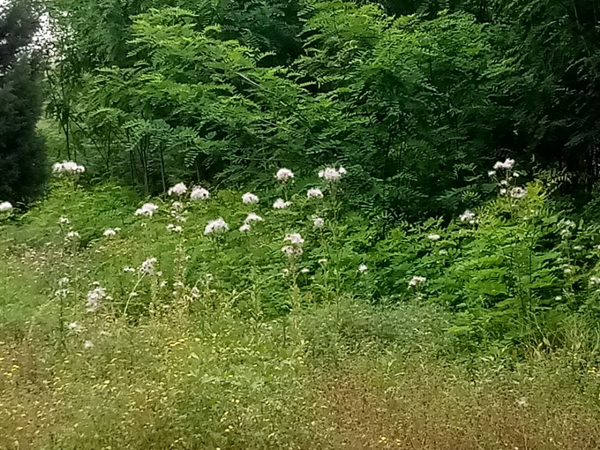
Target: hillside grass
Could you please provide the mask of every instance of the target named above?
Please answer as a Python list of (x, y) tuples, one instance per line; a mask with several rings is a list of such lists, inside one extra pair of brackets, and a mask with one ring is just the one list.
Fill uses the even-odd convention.
[[(527, 352), (466, 344), (464, 335), (454, 332), (459, 318), (447, 308), (424, 299), (425, 291), (399, 298), (373, 300), (379, 280), (373, 256), (359, 252), (369, 248), (370, 230), (356, 217), (341, 219), (323, 236), (311, 229), (312, 206), (295, 198), (295, 210), (273, 211), (263, 201), (255, 210), (265, 218), (246, 236), (235, 229), (251, 209), (239, 203), (240, 192), (220, 192), (207, 203), (186, 206), (183, 234), (169, 233), (165, 226), (175, 221), (172, 204), (156, 200), (161, 212), (148, 219), (132, 215), (139, 204), (134, 194), (117, 186), (103, 185), (88, 190), (68, 184), (55, 186), (48, 198), (25, 215), (11, 218), (2, 228), (0, 264), (0, 449), (360, 449), (597, 449), (600, 444), (600, 374), (594, 330), (573, 316), (562, 327), (570, 333), (560, 348), (528, 347)], [(281, 254), (284, 234), (299, 231), (305, 237), (304, 254), (292, 263)], [(202, 234), (207, 221), (223, 215), (233, 228), (225, 238), (215, 240)], [(86, 312), (88, 292), (100, 286), (108, 292), (98, 309)], [(156, 273), (142, 276), (138, 268), (149, 257), (157, 257)], [(114, 237), (102, 236), (105, 228), (122, 228)], [(81, 235), (74, 240), (64, 238), (70, 229)], [(367, 262), (367, 272), (357, 273), (358, 264)], [(69, 218), (68, 225), (58, 223), (61, 215)], [(123, 272), (125, 266), (135, 267), (135, 273)]]

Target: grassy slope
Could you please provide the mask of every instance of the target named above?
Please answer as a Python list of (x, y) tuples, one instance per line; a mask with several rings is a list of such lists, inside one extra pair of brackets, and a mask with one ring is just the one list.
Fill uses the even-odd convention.
[[(450, 319), (444, 311), (429, 305), (371, 306), (367, 301), (368, 281), (353, 277), (337, 291), (334, 277), (316, 263), (326, 252), (306, 223), (310, 210), (278, 216), (263, 207), (266, 222), (251, 241), (233, 231), (227, 243), (212, 242), (201, 235), (206, 221), (222, 214), (232, 225), (248, 212), (234, 210), (237, 194), (224, 193), (212, 203), (192, 210), (186, 225), (185, 242), (163, 230), (172, 218), (166, 213), (147, 222), (133, 219), (134, 197), (111, 185), (92, 191), (59, 190), (17, 224), (2, 229), (0, 363), (0, 448), (15, 449), (211, 449), (336, 448), (471, 449), (594, 449), (600, 446), (599, 374), (584, 363), (580, 348), (567, 349), (558, 354), (536, 354), (524, 361), (459, 352), (453, 337), (446, 333)], [(288, 231), (301, 231), (308, 240), (302, 266), (311, 269), (305, 279), (299, 278), (300, 303), (286, 316), (277, 315), (295, 289), (280, 273), (287, 263), (280, 257), (281, 238)], [(138, 265), (148, 256), (158, 256), (162, 277), (140, 280), (122, 271), (124, 265)], [(101, 283), (114, 298), (94, 314), (85, 313), (85, 296), (95, 281)], [(80, 244), (66, 246), (56, 221), (62, 215), (69, 215), (70, 226), (82, 234)], [(178, 270), (177, 245), (186, 247), (185, 271)], [(114, 240), (102, 238), (103, 229), (118, 226), (123, 229)], [(60, 277), (69, 276), (65, 298), (55, 295)], [(361, 259), (349, 250), (340, 259), (355, 267)], [(122, 312), (132, 290), (138, 292), (127, 316)]]

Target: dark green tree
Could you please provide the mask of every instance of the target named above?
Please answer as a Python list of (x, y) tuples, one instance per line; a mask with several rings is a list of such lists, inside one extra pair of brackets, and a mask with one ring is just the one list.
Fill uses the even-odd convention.
[(37, 15), (33, 5), (23, 0), (14, 0), (0, 14), (0, 198), (14, 202), (28, 202), (42, 191), (46, 177), (46, 170), (43, 141), (36, 132), (36, 124), (41, 114), (42, 102), (40, 83), (40, 73), (34, 36), (38, 26)]

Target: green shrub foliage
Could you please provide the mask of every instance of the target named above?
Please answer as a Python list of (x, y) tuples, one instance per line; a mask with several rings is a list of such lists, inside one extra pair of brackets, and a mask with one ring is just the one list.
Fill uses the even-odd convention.
[(439, 1), (381, 2), (263, 0), (247, 2), (167, 2), (157, 1), (132, 2), (52, 0), (49, 5), (55, 28), (55, 49), (63, 58), (51, 70), (49, 111), (57, 118), (67, 139), (66, 155), (78, 158), (96, 173), (120, 177), (148, 194), (164, 191), (172, 180), (210, 180), (235, 186), (246, 182), (265, 183), (264, 170), (284, 163), (301, 174), (312, 173), (313, 167), (338, 161), (359, 174), (348, 191), (348, 202), (368, 213), (406, 219), (459, 212), (490, 194), (482, 171), (499, 157), (514, 156), (528, 167), (567, 171), (577, 193), (589, 192), (597, 177), (595, 131), (598, 50), (595, 9), (574, 1), (573, 9), (557, 3), (547, 8), (533, 0), (507, 5), (503, 2)]

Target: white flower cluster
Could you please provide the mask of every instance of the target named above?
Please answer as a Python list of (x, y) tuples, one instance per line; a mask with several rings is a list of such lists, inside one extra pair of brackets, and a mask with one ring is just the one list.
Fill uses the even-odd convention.
[(286, 182), (294, 178), (294, 173), (290, 170), (286, 168), (283, 168), (279, 169), (275, 176), (276, 179), (285, 183)]
[(60, 217), (58, 222), (61, 224), (69, 224), (70, 222), (68, 218), (64, 216)]
[(205, 235), (216, 234), (220, 234), (224, 233), (230, 229), (228, 225), (223, 218), (219, 218), (211, 221), (206, 225), (204, 233)]
[(173, 196), (176, 195), (180, 196), (184, 195), (187, 191), (188, 190), (187, 186), (183, 183), (179, 183), (173, 186), (174, 187), (169, 188), (168, 192), (167, 192), (169, 196)]
[(599, 285), (600, 283), (600, 277), (590, 277), (589, 282), (590, 280), (590, 284)]
[(258, 222), (263, 221), (262, 217), (254, 213), (249, 213), (245, 220), (244, 221), (243, 225), (239, 228), (239, 231), (243, 232), (247, 232), (251, 230), (251, 223), (254, 222)]
[(331, 167), (323, 170), (319, 171), (318, 176), (326, 181), (331, 182), (336, 182), (340, 180), (347, 172), (345, 168), (341, 167), (338, 169)]
[(102, 300), (108, 297), (107, 296), (106, 289), (102, 287), (98, 286), (87, 293), (87, 297), (86, 308), (87, 312), (93, 312), (97, 310), (101, 305)]
[(409, 282), (409, 287), (415, 287), (420, 285), (426, 282), (426, 278), (421, 276), (414, 276)]
[(319, 229), (323, 228), (324, 224), (325, 223), (323, 218), (318, 217), (314, 217), (313, 220), (313, 226), (315, 229)]
[(156, 269), (155, 266), (158, 261), (157, 258), (154, 257), (146, 259), (140, 266), (138, 270), (141, 274), (146, 275), (152, 275), (154, 274)]
[(358, 272), (362, 274), (368, 271), (368, 268), (366, 264), (360, 264), (358, 270)]
[(310, 189), (307, 191), (307, 195), (308, 199), (320, 199), (324, 197), (323, 192), (322, 193), (321, 189), (315, 188), (314, 189)]
[(287, 208), (293, 204), (289, 201), (286, 201), (280, 198), (274, 202), (273, 207), (275, 209), (283, 209)]
[[(507, 158), (504, 162), (499, 161), (495, 163), (494, 167), (494, 170), (498, 170), (503, 169), (508, 170), (512, 169), (515, 163), (514, 159)], [(491, 175), (495, 175), (495, 172), (494, 174)]]
[(152, 203), (147, 203), (142, 206), (142, 207), (137, 210), (136, 209), (135, 215), (137, 216), (141, 215), (151, 217), (158, 210), (158, 206)]
[(508, 195), (513, 198), (517, 199), (521, 199), (525, 197), (527, 193), (526, 189), (519, 187), (514, 187), (508, 190)]
[(177, 225), (177, 226), (173, 224), (170, 224), (165, 228), (169, 231), (175, 233), (179, 233), (183, 232), (183, 228), (181, 226)]
[(52, 167), (52, 172), (58, 174), (63, 174), (67, 175), (85, 173), (85, 167), (74, 162), (70, 161), (63, 161), (62, 163), (56, 162)]
[(286, 256), (290, 258), (294, 258), (302, 255), (303, 251), (302, 246), (305, 242), (301, 235), (297, 233), (290, 233), (285, 235), (284, 241), (290, 244), (282, 247), (282, 251)]
[(289, 242), (290, 244), (299, 246), (303, 245), (305, 241), (299, 233), (290, 233), (286, 235), (284, 239), (285, 242)]
[(209, 191), (203, 188), (199, 187), (194, 187), (191, 192), (190, 197), (193, 200), (206, 200), (210, 198), (210, 194)]
[(70, 231), (65, 236), (67, 240), (77, 240), (80, 238), (80, 234), (78, 232), (74, 231)]
[(244, 194), (243, 193), (242, 200), (244, 204), (255, 204), (259, 203), (259, 197), (252, 193), (248, 192)]
[(0, 212), (7, 212), (12, 210), (13, 209), (13, 205), (10, 202), (6, 201), (1, 203), (0, 204)]
[(263, 218), (258, 215), (254, 213), (250, 213), (246, 218), (244, 221), (244, 223), (250, 223), (254, 221), (263, 221)]
[(108, 229), (103, 232), (103, 236), (107, 237), (111, 237), (116, 235), (122, 229), (117, 227), (117, 228), (112, 229)]
[(441, 237), (439, 234), (429, 234), (428, 237), (429, 241), (430, 240), (436, 241), (442, 238)]
[(560, 231), (559, 233), (560, 233), (561, 238), (566, 239), (571, 237), (573, 231), (576, 227), (576, 223), (574, 222), (575, 221), (562, 219), (558, 224), (558, 227)]
[(474, 213), (469, 210), (466, 210), (464, 213), (459, 216), (459, 218), (461, 221), (462, 222), (468, 222), (472, 224), (474, 223), (475, 215)]

